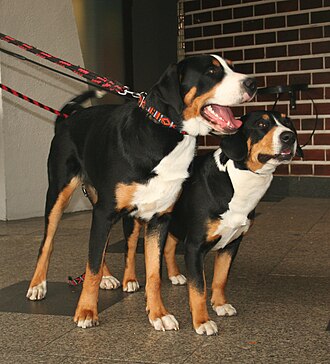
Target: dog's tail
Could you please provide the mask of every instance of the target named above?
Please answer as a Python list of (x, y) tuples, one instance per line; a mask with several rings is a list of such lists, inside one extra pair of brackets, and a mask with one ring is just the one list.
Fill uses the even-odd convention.
[(57, 127), (61, 122), (61, 121), (67, 119), (61, 114), (71, 115), (74, 113), (83, 109), (83, 107), (81, 104), (89, 99), (94, 98), (102, 98), (107, 92), (108, 91), (93, 90), (91, 91), (87, 91), (77, 96), (64, 105), (60, 111), (61, 115), (60, 115), (56, 118), (55, 125), (55, 133), (57, 128)]

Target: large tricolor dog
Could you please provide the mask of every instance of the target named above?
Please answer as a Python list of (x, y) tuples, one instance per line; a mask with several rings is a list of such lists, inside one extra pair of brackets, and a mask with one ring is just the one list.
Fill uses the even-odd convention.
[(189, 175), (188, 169), (195, 153), (196, 137), (214, 131), (221, 134), (233, 134), (242, 123), (234, 118), (228, 106), (251, 100), (257, 90), (255, 81), (245, 75), (234, 72), (221, 57), (210, 55), (190, 57), (169, 68), (145, 98), (145, 103), (168, 117), (175, 125), (176, 130), (160, 126), (150, 120), (145, 110), (132, 102), (117, 107), (106, 105), (82, 109), (78, 104), (91, 95), (82, 95), (62, 109), (63, 114), (75, 111), (68, 119), (57, 121), (48, 161), (49, 188), (47, 193), (45, 213), (45, 234), (40, 249), (36, 268), (26, 296), (32, 300), (40, 300), (46, 296), (46, 277), (55, 233), (62, 214), (77, 186), (84, 183), (94, 203), (85, 281), (75, 314), (74, 319), (78, 326), (84, 328), (98, 324), (97, 304), (99, 287), (102, 277), (102, 264), (111, 226), (124, 215), (135, 216), (146, 223), (145, 236), (146, 266), (146, 296), (150, 322), (157, 329), (175, 330), (179, 327), (176, 320), (164, 307), (160, 291), (160, 271), (161, 251), (166, 239), (170, 212), (181, 190), (182, 183)]
[[(235, 308), (226, 301), (225, 290), (229, 271), (243, 237), (249, 229), (254, 219), (256, 206), (269, 187), (276, 167), (290, 162), (295, 155), (302, 157), (302, 151), (297, 142), (297, 136), (292, 122), (283, 114), (273, 111), (255, 111), (242, 117), (243, 124), (236, 134), (222, 137), (219, 149), (206, 155), (195, 157), (191, 176), (183, 185), (183, 191), (174, 207), (165, 249), (165, 258), (169, 277), (173, 284), (185, 284), (186, 279), (180, 272), (175, 259), (175, 251), (178, 241), (183, 241), (185, 245), (185, 258), (188, 281), (190, 306), (194, 328), (197, 333), (210, 335), (218, 333), (217, 324), (209, 318), (206, 302), (207, 298), (204, 268), (204, 257), (210, 251), (215, 251), (215, 257), (211, 304), (218, 316), (231, 316), (236, 314)], [(128, 244), (128, 250), (123, 285), (124, 291), (133, 292), (140, 288), (135, 274), (134, 257), (141, 222), (127, 217), (124, 222), (124, 230)]]

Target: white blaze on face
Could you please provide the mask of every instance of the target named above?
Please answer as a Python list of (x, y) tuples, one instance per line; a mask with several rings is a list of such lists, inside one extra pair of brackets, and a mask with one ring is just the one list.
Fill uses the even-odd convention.
[[(285, 126), (278, 120), (273, 116), (276, 124), (272, 139), (272, 150), (274, 156), (278, 156), (283, 150), (283, 144), (280, 137), (283, 132), (289, 132), (294, 133), (291, 129)], [(285, 160), (280, 160), (276, 158), (271, 158), (259, 169), (254, 172), (260, 174), (266, 174), (273, 173), (278, 165), (285, 164), (289, 164), (291, 161), (291, 159)], [(292, 152), (293, 157), (296, 153), (297, 145), (297, 139), (293, 145)]]
[(224, 59), (216, 55), (212, 55), (221, 65), (224, 69), (225, 75), (223, 79), (216, 88), (216, 91), (213, 98), (207, 101), (210, 103), (216, 103), (225, 106), (230, 106), (235, 104), (239, 104), (243, 102), (250, 101), (251, 97), (246, 91), (242, 82), (249, 77), (244, 74), (238, 73), (232, 70)]
[[(204, 115), (195, 115), (189, 119), (183, 120), (183, 128), (189, 135), (206, 135), (212, 130), (219, 134), (231, 134), (236, 131), (238, 127), (233, 114), (228, 107), (243, 103), (250, 100), (251, 96), (246, 91), (243, 82), (248, 76), (233, 71), (228, 65), (224, 59), (216, 55), (211, 55), (224, 68), (224, 77), (214, 86), (209, 94), (207, 99), (203, 100), (203, 105), (199, 105), (200, 111), (205, 106), (209, 106), (205, 111)], [(215, 118), (211, 116), (212, 112), (215, 116)]]
[[(275, 116), (273, 117), (275, 121), (277, 126), (275, 131), (273, 135), (273, 144), (274, 154), (279, 154), (281, 151), (282, 147), (282, 143), (280, 137), (281, 134), (286, 131), (293, 132), (291, 129), (285, 126), (276, 119)], [(295, 154), (297, 146), (297, 141), (295, 141), (293, 150), (293, 154)], [(288, 162), (284, 162), (284, 163), (288, 163), (291, 161), (286, 161)]]

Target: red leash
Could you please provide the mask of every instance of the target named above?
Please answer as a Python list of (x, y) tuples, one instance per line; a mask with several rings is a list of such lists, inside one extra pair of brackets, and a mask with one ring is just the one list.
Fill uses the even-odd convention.
[(87, 79), (97, 86), (99, 86), (111, 92), (116, 93), (120, 95), (126, 95), (128, 87), (123, 85), (116, 81), (109, 80), (108, 78), (99, 76), (97, 74), (79, 66), (75, 65), (36, 48), (30, 45), (13, 38), (6, 34), (0, 33), (0, 40), (1, 40), (14, 45), (26, 51), (30, 52), (39, 57), (47, 60), (58, 65), (67, 69), (82, 77)]
[(11, 88), (0, 83), (0, 88), (18, 97), (43, 109), (53, 113), (57, 115), (58, 116), (63, 116), (61, 117), (66, 118), (70, 115), (67, 114), (64, 114), (59, 111), (52, 108), (29, 97)]
[[(123, 85), (117, 81), (110, 80), (106, 77), (97, 74), (79, 66), (75, 65), (36, 48), (26, 43), (20, 41), (6, 34), (0, 33), (0, 41), (4, 41), (10, 44), (12, 44), (39, 57), (47, 60), (60, 66), (70, 70), (79, 76), (88, 79), (93, 86), (105, 89), (105, 90), (121, 96), (130, 96), (139, 100), (138, 104), (147, 114), (151, 120), (160, 125), (165, 127), (174, 129), (178, 132), (185, 135), (188, 134), (184, 131), (178, 130), (176, 124), (164, 115), (151, 106), (146, 106), (145, 97), (146, 93), (142, 92), (140, 93), (134, 92), (129, 90), (129, 87)], [(1, 85), (1, 88), (21, 98), (58, 115), (61, 115), (61, 113), (47, 106), (13, 90), (7, 86)], [(1, 49), (1, 51), (10, 55), (15, 56), (20, 59), (34, 63), (38, 63), (21, 56)], [(68, 75), (40, 64), (39, 65), (68, 77), (72, 77)]]

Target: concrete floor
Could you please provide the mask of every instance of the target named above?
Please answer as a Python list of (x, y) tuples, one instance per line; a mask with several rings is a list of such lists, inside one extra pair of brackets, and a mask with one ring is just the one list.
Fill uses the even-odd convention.
[[(164, 271), (163, 296), (167, 307), (176, 317), (180, 324), (179, 332), (157, 332), (150, 326), (145, 313), (144, 288), (132, 295), (119, 291), (101, 291), (102, 310), (100, 314), (101, 326), (85, 330), (76, 328), (71, 317), (79, 293), (66, 285), (67, 275), (77, 276), (84, 271), (87, 253), (90, 212), (66, 214), (59, 228), (49, 274), (49, 289), (46, 299), (40, 302), (30, 302), (25, 299), (25, 291), (34, 269), (39, 243), (43, 234), (43, 218), (9, 222), (0, 222), (0, 243), (1, 247), (0, 266), (0, 363), (91, 363), (288, 363), (330, 363), (329, 315), (330, 311), (329, 269), (330, 235), (330, 199), (286, 198), (279, 201), (261, 202), (258, 207), (256, 223), (243, 241), (231, 273), (227, 294), (238, 313), (236, 317), (219, 318), (210, 310), (211, 318), (219, 324), (219, 336), (199, 336), (192, 331), (186, 287), (172, 287)], [(107, 260), (115, 276), (121, 280), (123, 273), (123, 259), (121, 226), (117, 225), (113, 230), (111, 242), (114, 253), (107, 254)], [(138, 253), (137, 266), (141, 284), (144, 285), (144, 270), (143, 255)], [(207, 257), (207, 277), (211, 278), (212, 256)], [(178, 260), (184, 273), (183, 256), (178, 254)]]

